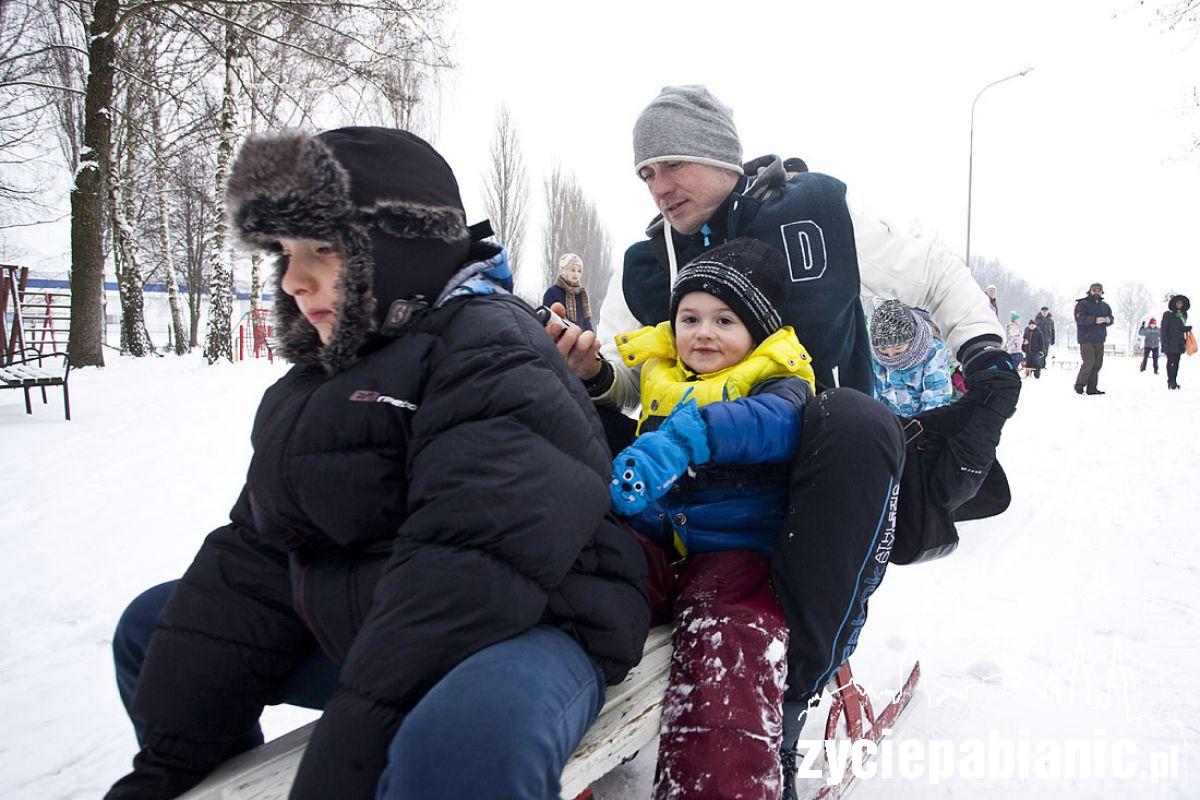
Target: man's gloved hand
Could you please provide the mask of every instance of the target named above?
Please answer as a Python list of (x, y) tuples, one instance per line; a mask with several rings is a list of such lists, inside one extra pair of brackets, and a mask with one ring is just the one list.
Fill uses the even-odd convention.
[(679, 403), (657, 430), (639, 436), (633, 444), (626, 448), (614, 459), (610, 491), (613, 509), (619, 514), (630, 516), (643, 510), (648, 503), (664, 495), (686, 470), (689, 464), (704, 464), (710, 459), (710, 453), (707, 440), (707, 427), (694, 400)]
[(1003, 370), (1016, 374), (1016, 360), (1013, 354), (1008, 353), (996, 345), (990, 344), (984, 344), (972, 348), (962, 361), (962, 370), (968, 389), (973, 389), (972, 380), (974, 376), (989, 371)]
[(966, 377), (969, 392), (964, 399), (970, 397), (970, 402), (988, 409), (1000, 415), (1003, 420), (1014, 415), (1021, 388), (1021, 380), (1015, 370), (999, 367), (986, 369)]

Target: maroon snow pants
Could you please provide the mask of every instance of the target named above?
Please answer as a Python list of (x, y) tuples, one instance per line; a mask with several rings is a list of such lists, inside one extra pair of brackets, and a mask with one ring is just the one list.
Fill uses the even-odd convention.
[(639, 534), (650, 568), (649, 581), (654, 625), (674, 620), (673, 657), (664, 708), (653, 798), (657, 800), (721, 800), (726, 797), (747, 800), (778, 800), (782, 794), (779, 753), (782, 732), (782, 702), (786, 684), (788, 631), (782, 608), (772, 589), (769, 556), (742, 550), (699, 554), (680, 564), (670, 564), (667, 552)]

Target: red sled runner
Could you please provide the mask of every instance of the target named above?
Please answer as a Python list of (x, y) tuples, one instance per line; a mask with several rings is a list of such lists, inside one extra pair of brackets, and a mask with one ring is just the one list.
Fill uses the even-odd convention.
[[(833, 697), (825, 728), (825, 740), (832, 741), (838, 738), (839, 722), (844, 719), (845, 734), (851, 742), (866, 740), (878, 743), (888, 729), (893, 726), (910, 701), (920, 678), (920, 663), (915, 663), (903, 685), (888, 705), (876, 717), (870, 698), (854, 679), (848, 659), (835, 673)], [(828, 786), (828, 778), (832, 774), (828, 762), (829, 750), (825, 751), (825, 759), (822, 772), (827, 784), (814, 793), (807, 795), (808, 800), (836, 800), (844, 796), (856, 777), (851, 767), (852, 749), (843, 768), (840, 782)]]

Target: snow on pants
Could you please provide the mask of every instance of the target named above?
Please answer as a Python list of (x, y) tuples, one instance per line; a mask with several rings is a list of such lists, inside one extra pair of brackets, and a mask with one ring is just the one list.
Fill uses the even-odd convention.
[(785, 680), (787, 631), (783, 613), (770, 585), (769, 556), (741, 550), (697, 554), (680, 565), (670, 565), (667, 552), (639, 534), (650, 568), (649, 582), (655, 625), (674, 619), (673, 654), (661, 728), (653, 797), (657, 800), (742, 798), (746, 800), (777, 800), (781, 795), (779, 751), (782, 734), (782, 703)]
[(772, 556), (772, 582), (782, 604), (789, 628), (787, 701), (805, 702), (821, 691), (836, 670), (854, 650), (867, 615), (868, 599), (883, 578), (895, 539), (899, 478), (905, 462), (905, 442), (900, 419), (876, 400), (851, 388), (826, 390), (806, 406), (799, 447), (793, 461), (787, 522)]
[[(389, 746), (388, 763), (377, 787), (378, 800), (456, 800), (460, 798), (493, 798), (509, 800), (548, 800), (559, 797), (561, 771), (604, 704), (604, 680), (601, 671), (574, 640), (555, 628), (539, 625), (514, 638), (489, 646), (465, 659), (440, 680), (410, 712)], [(175, 581), (148, 589), (131, 603), (118, 624), (113, 644), (119, 694), (127, 710), (158, 615), (174, 588)], [(337, 687), (338, 667), (317, 650), (281, 686), (275, 701), (320, 709)], [(243, 744), (247, 747), (263, 741), (258, 730)], [(140, 727), (134, 719), (135, 732), (140, 736)]]

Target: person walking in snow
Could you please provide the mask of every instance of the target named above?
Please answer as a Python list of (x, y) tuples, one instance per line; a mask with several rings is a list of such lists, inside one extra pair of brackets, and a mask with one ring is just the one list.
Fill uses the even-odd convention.
[[(777, 311), (809, 351), (820, 395), (806, 410), (798, 449), (792, 462), (790, 508), (771, 556), (773, 580), (791, 630), (783, 755), (792, 776), (803, 710), (853, 650), (866, 616), (867, 600), (882, 578), (895, 541), (922, 538), (925, 523), (891, 529), (887, 516), (904, 462), (903, 445), (893, 438), (897, 418), (872, 398), (874, 377), (861, 297), (897, 297), (912, 307), (930, 308), (971, 388), (990, 386), (980, 395), (1015, 405), (1021, 383), (1002, 347), (1003, 330), (966, 266), (937, 243), (908, 236), (847, 202), (845, 184), (830, 176), (801, 170), (797, 160), (764, 155), (745, 164), (732, 112), (703, 86), (667, 86), (640, 114), (634, 126), (634, 169), (661, 213), (647, 229), (647, 238), (627, 248), (623, 266), (611, 280), (595, 334), (550, 324), (546, 328), (602, 413), (614, 454), (627, 445), (633, 430), (622, 415), (640, 404), (639, 379), (614, 344), (616, 334), (671, 319), (671, 291), (679, 266), (735, 237), (752, 237), (778, 250), (787, 261), (787, 292)], [(1001, 426), (1009, 411), (994, 417), (971, 403), (954, 416), (956, 435), (979, 437), (972, 454), (990, 464), (1000, 429), (981, 436), (978, 425)], [(951, 503), (923, 491), (919, 480), (899, 504), (913, 511), (900, 519), (937, 518), (945, 530), (953, 530)], [(977, 480), (967, 497), (984, 484), (984, 471), (967, 473)], [(712, 769), (737, 770), (728, 759)], [(962, 426), (969, 416), (979, 424)]]
[(1147, 324), (1140, 327), (1138, 333), (1143, 338), (1143, 358), (1140, 365), (1140, 371), (1144, 372), (1146, 368), (1148, 359), (1152, 356), (1153, 372), (1158, 375), (1159, 352), (1161, 336), (1161, 331), (1157, 324), (1156, 319), (1152, 317)]
[(1169, 300), (1167, 309), (1163, 316), (1161, 328), (1161, 347), (1166, 359), (1166, 370), (1169, 390), (1179, 389), (1178, 374), (1181, 357), (1186, 348), (1186, 335), (1192, 331), (1192, 326), (1187, 324), (1190, 301), (1186, 296), (1180, 294), (1174, 296)]
[(1097, 388), (1099, 372), (1103, 365), (1104, 349), (1107, 327), (1113, 323), (1114, 319), (1111, 308), (1103, 299), (1103, 286), (1099, 283), (1093, 283), (1089, 288), (1088, 294), (1076, 302), (1074, 313), (1082, 363), (1074, 384), (1076, 394), (1101, 395), (1106, 393)]
[[(780, 796), (778, 752), (786, 671), (787, 622), (771, 586), (770, 557), (787, 509), (787, 466), (797, 446), (804, 409), (814, 396), (811, 360), (791, 328), (782, 325), (776, 307), (786, 292), (786, 261), (776, 249), (753, 239), (738, 238), (704, 253), (681, 270), (671, 294), (671, 320), (617, 336), (618, 350), (640, 375), (642, 411), (636, 440), (613, 460), (612, 504), (644, 538), (656, 624), (674, 619), (673, 656), (661, 727), (654, 795), (657, 799)], [(899, 442), (899, 425), (889, 435)]]
[(617, 683), (640, 658), (649, 623), (644, 557), (632, 534), (608, 517), (611, 461), (594, 408), (526, 304), (511, 294), (511, 273), (502, 249), (470, 238), (455, 176), (435, 149), (409, 132), (381, 128), (347, 128), (316, 134), (249, 136), (233, 165), (225, 197), (232, 227), (245, 245), (277, 255), (275, 320), (279, 354), (295, 366), (264, 394), (252, 431), (253, 456), (230, 522), (210, 533), (181, 580), (154, 587), (134, 600), (122, 617), (113, 640), (118, 687), (140, 744), (131, 772), (111, 787), (108, 800), (168, 800), (190, 789), (220, 763), (263, 742), (258, 720), (265, 704), (284, 702), (323, 709), (289, 791), (293, 800), (559, 798), (561, 770), (604, 703), (605, 684)]
[(1022, 344), (1023, 338), (1023, 330), (1019, 321), (1020, 317), (1018, 312), (1014, 310), (1010, 312), (1010, 318), (1006, 327), (1005, 338), (1005, 350), (1012, 355), (1018, 367), (1023, 356)]
[(1022, 339), (1024, 377), (1028, 377), (1031, 373), (1036, 379), (1040, 379), (1041, 370), (1046, 367), (1046, 354), (1047, 348), (1045, 336), (1041, 330), (1036, 318), (1031, 318), (1025, 330)]
[(1033, 319), (1043, 336), (1045, 345), (1045, 352), (1048, 360), (1051, 350), (1056, 343), (1056, 333), (1054, 317), (1047, 306), (1042, 306), (1038, 313)]
[(592, 312), (587, 291), (582, 284), (582, 259), (575, 253), (566, 253), (558, 260), (558, 276), (554, 284), (547, 289), (543, 296), (542, 305), (549, 307), (556, 303), (562, 306), (561, 316), (584, 331), (593, 331)]
[(942, 342), (933, 336), (931, 327), (923, 313), (915, 311), (900, 301), (895, 299), (882, 302), (873, 312), (869, 328), (873, 349), (875, 384), (875, 396), (897, 415), (912, 417), (927, 409), (951, 403), (953, 388), (948, 352)]

